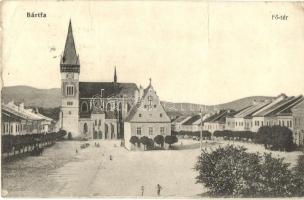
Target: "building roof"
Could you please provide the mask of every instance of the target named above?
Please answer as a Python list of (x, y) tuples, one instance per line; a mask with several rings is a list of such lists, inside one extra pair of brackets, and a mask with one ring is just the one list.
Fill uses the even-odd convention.
[(250, 117), (256, 112), (260, 109), (261, 109), (269, 104), (271, 102), (260, 102), (256, 104), (255, 104), (244, 109), (237, 113), (232, 117), (237, 118), (246, 118)]
[(66, 65), (79, 65), (79, 61), (78, 56), (76, 52), (76, 49), (73, 34), (71, 20), (70, 20), (68, 29), (68, 33), (67, 36), (64, 50), (63, 55), (61, 59), (61, 64)]
[(45, 116), (39, 113), (36, 113), (31, 110), (33, 109), (25, 109), (21, 106), (17, 106), (12, 102), (11, 102), (7, 104), (8, 105), (2, 104), (2, 111), (13, 114), (13, 115), (22, 118), (20, 119), (31, 120), (37, 121), (41, 120), (52, 121), (52, 119)]
[(182, 125), (191, 125), (195, 122), (201, 118), (201, 116), (200, 115), (197, 115), (193, 116), (189, 119), (185, 121)]
[(252, 116), (256, 117), (273, 116), (274, 116), (278, 113), (294, 103), (302, 98), (302, 96), (297, 96), (299, 97), (290, 96), (292, 97), (288, 97), (274, 104), (268, 108)]
[(226, 118), (229, 117), (233, 116), (236, 112), (232, 110), (220, 110), (219, 112), (213, 115), (212, 115), (204, 120), (204, 123), (224, 123), (226, 122)]
[(188, 116), (179, 116), (178, 118), (173, 121), (173, 123), (180, 123), (184, 121), (186, 119), (190, 117)]
[(282, 115), (286, 116), (290, 115), (291, 116), (292, 114), (291, 109), (302, 101), (303, 101), (303, 97), (301, 94), (300, 96), (292, 98), (292, 99), (279, 107), (271, 112), (266, 116), (274, 116), (272, 115), (280, 116), (284, 116)]
[(293, 111), (291, 112), (296, 112), (298, 110), (304, 110), (304, 100), (300, 102), (291, 109)]
[(97, 95), (101, 95), (101, 90), (103, 89), (102, 93), (102, 97), (104, 98), (115, 97), (121, 97), (125, 96), (130, 97), (134, 97), (134, 94), (137, 89), (138, 91), (137, 85), (134, 83), (118, 83), (114, 84), (114, 82), (79, 82), (79, 98), (91, 98)]

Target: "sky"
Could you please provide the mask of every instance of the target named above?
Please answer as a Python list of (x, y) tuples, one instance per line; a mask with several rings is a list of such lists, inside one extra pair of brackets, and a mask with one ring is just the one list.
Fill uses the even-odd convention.
[[(206, 2), (194, 1), (189, 2), (181, 1), (147, 1), (143, 2), (135, 1), (43, 1), (5, 1), (2, 9), (3, 27), (2, 77), (4, 86), (21, 85), (26, 85), (38, 88), (60, 88), (59, 60), (62, 53), (67, 33), (69, 19), (72, 20), (74, 38), (81, 65), (80, 81), (113, 81), (114, 65), (117, 69), (119, 82), (133, 82), (146, 88), (150, 77), (160, 99), (165, 101), (198, 103), (211, 105), (228, 102), (236, 99), (255, 95), (276, 96), (283, 92), (289, 95), (295, 95), (304, 94), (304, 58), (303, 54), (304, 44), (304, 6), (300, 3), (249, 3)], [(46, 13), (46, 18), (27, 18), (27, 12)], [(273, 20), (271, 16), (276, 14), (289, 16), (287, 20)]]

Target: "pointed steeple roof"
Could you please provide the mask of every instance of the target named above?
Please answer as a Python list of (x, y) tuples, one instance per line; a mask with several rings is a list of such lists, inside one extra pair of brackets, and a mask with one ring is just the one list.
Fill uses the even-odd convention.
[(117, 83), (117, 78), (116, 67), (115, 65), (114, 76), (114, 83)]
[(68, 65), (79, 65), (79, 61), (78, 56), (76, 52), (75, 44), (73, 35), (71, 19), (69, 22), (68, 32), (67, 36), (64, 50), (63, 55), (61, 60), (61, 64)]

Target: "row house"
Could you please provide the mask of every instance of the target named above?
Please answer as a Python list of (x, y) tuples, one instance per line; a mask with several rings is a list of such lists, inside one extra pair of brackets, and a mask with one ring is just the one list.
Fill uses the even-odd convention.
[(181, 126), (181, 131), (190, 132), (196, 132), (201, 130), (202, 129), (201, 126), (202, 128), (201, 121), (201, 117), (202, 119), (201, 115), (195, 115), (189, 118), (186, 121), (185, 120)]
[(226, 124), (226, 130), (237, 131), (250, 131), (253, 125), (252, 120), (252, 115), (256, 112), (269, 104), (269, 102), (268, 101), (264, 101), (262, 102), (258, 102), (260, 103), (255, 102), (250, 106), (243, 109), (237, 112), (235, 115), (227, 117)]
[(278, 125), (285, 126), (293, 130), (293, 124), (292, 115), (284, 115), (284, 110), (288, 111), (288, 109), (296, 105), (300, 102), (304, 100), (302, 95), (296, 97), (292, 96), (290, 97), (286, 97), (283, 99), (270, 106), (267, 106), (267, 109), (264, 109), (253, 114), (252, 119), (253, 125), (251, 129), (252, 132), (257, 132), (261, 126), (271, 126)]
[(203, 125), (203, 130), (208, 131), (212, 133), (213, 133), (216, 131), (221, 131), (226, 129), (226, 122), (227, 118), (233, 116), (235, 113), (235, 111), (231, 110), (221, 110), (216, 113), (210, 116), (205, 119), (204, 118)]
[(180, 116), (177, 118), (171, 123), (172, 131), (179, 132), (182, 130), (182, 124), (191, 118), (191, 116)]
[(49, 132), (54, 131), (55, 124), (53, 120), (41, 114), (36, 111), (31, 110), (33, 109), (25, 109), (23, 103), (19, 104), (19, 106), (15, 105), (13, 101), (12, 101), (7, 104), (2, 104), (1, 109), (1, 134), (4, 135), (10, 134), (13, 135), (18, 135), (38, 133), (45, 133)]

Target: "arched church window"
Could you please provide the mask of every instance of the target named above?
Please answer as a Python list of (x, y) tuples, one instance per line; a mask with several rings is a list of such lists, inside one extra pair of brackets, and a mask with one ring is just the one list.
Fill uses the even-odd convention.
[(82, 102), (81, 109), (83, 112), (89, 111), (88, 110), (88, 106), (87, 102)]

